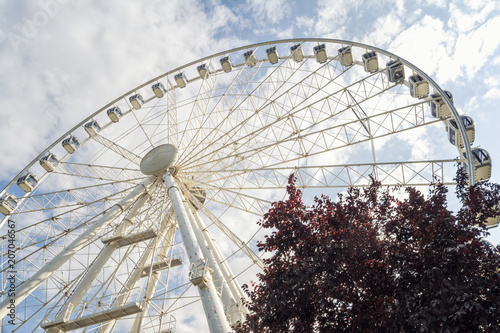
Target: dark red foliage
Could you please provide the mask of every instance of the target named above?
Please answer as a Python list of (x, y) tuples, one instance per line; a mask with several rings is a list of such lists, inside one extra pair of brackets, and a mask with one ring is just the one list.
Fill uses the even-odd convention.
[(351, 188), (346, 196), (340, 196), (335, 202), (324, 196), (315, 199), (313, 207), (306, 207), (302, 200), (302, 193), (294, 186), (295, 178), (290, 176), (287, 201), (275, 202), (260, 224), (272, 232), (258, 247), (271, 254), (264, 272), (259, 275), (259, 283), (244, 287), (250, 299), (247, 305), (252, 312), (237, 332), (500, 332), (500, 258), (497, 254), (487, 251), (480, 241), (487, 233), (482, 225), (486, 218), (497, 215), (499, 185), (483, 184), (469, 188), (465, 186), (465, 175), (458, 174), (457, 195), (463, 205), (455, 216), (447, 207), (447, 188), (439, 184), (431, 186), (427, 197), (413, 188), (406, 188), (407, 198), (400, 201), (376, 182), (364, 189)]

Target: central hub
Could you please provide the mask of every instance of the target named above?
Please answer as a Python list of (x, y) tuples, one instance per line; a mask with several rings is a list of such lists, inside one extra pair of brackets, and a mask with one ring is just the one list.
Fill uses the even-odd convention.
[(167, 171), (169, 167), (171, 167), (176, 160), (178, 153), (178, 149), (175, 145), (169, 144), (164, 144), (154, 148), (145, 155), (140, 164), (140, 169), (143, 174), (148, 175), (153, 175), (161, 173)]

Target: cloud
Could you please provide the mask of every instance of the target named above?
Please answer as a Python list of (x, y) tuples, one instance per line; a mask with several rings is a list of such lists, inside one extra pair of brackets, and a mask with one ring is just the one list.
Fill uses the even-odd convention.
[(492, 12), (499, 7), (497, 2), (493, 1), (466, 1), (460, 4), (463, 6), (458, 6), (457, 3), (449, 3), (449, 13), (450, 17), (447, 23), (449, 28), (458, 32), (461, 33), (469, 32), (479, 25), (483, 23)]
[[(6, 13), (15, 12), (16, 16), (4, 17), (0, 26), (3, 36), (16, 35), (23, 41), (19, 44), (13, 44), (7, 37), (0, 46), (3, 63), (0, 74), (5, 79), (0, 84), (5, 105), (0, 112), (3, 120), (0, 125), (0, 141), (9, 143), (0, 145), (0, 154), (5, 157), (0, 173), (0, 178), (10, 177), (39, 152), (67, 130), (90, 114), (129, 89), (170, 69), (214, 52), (234, 47), (234, 43), (239, 43), (226, 27), (236, 19), (228, 8), (217, 4), (210, 6), (191, 1), (152, 1), (145, 5), (122, 1), (98, 2), (74, 2), (60, 3), (55, 0), (45, 0), (45, 6), (51, 5), (53, 15), (44, 10), (42, 5), (21, 6), (10, 2), (3, 5)], [(25, 22), (42, 16), (42, 12), (49, 19), (44, 24), (32, 25)], [(27, 34), (30, 26), (37, 28)]]

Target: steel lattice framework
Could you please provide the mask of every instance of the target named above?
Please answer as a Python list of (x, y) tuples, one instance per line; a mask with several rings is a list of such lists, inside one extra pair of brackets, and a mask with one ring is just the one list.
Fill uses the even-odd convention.
[[(430, 114), (429, 105), (435, 100), (430, 94), (416, 98), (410, 96), (407, 76), (419, 74), (429, 85), (430, 91), (441, 95), (453, 118), (459, 118), (457, 111), (442, 89), (429, 77), (412, 64), (387, 51), (354, 42), (324, 39), (301, 39), (276, 41), (251, 45), (211, 55), (165, 73), (129, 91), (86, 118), (45, 149), (4, 188), (0, 195), (10, 194), (16, 198), (17, 207), (2, 219), (1, 302), (0, 315), (7, 326), (11, 267), (9, 260), (8, 220), (16, 224), (16, 249), (15, 276), (17, 332), (43, 331), (54, 332), (77, 330), (88, 332), (161, 332), (186, 331), (193, 314), (209, 310), (200, 308), (207, 298), (215, 309), (210, 318), (220, 316), (217, 323), (208, 323), (211, 331), (223, 331), (245, 317), (240, 283), (247, 282), (264, 267), (256, 250), (256, 241), (263, 233), (256, 223), (274, 201), (283, 199), (289, 175), (294, 172), (307, 195), (331, 194), (353, 186), (367, 186), (373, 177), (385, 186), (406, 185), (426, 185), (438, 181), (452, 185), (459, 156), (468, 156), (470, 183), (475, 183), (470, 147), (464, 126), (458, 122), (465, 144), (462, 152), (447, 143), (444, 122)], [(174, 168), (163, 174), (147, 176), (138, 169), (142, 159), (151, 149), (166, 144), (176, 145), (179, 153)], [(28, 173), (37, 174), (39, 183), (32, 191), (24, 192), (16, 186), (17, 179)], [(50, 152), (61, 158), (52, 171), (42, 168), (38, 162)], [(406, 75), (396, 80), (392, 79), (385, 64), (397, 60)], [(62, 141), (71, 136), (81, 139), (79, 149), (71, 154), (61, 146)], [(361, 56), (374, 51), (380, 66), (368, 72)], [(353, 62), (342, 61), (338, 49), (351, 47)], [(106, 112), (115, 106), (121, 110), (121, 117), (112, 121)], [(83, 126), (93, 120), (100, 124), (100, 130), (86, 131)], [(130, 97), (139, 93), (145, 103), (132, 103)], [(151, 90), (151, 85), (162, 82), (164, 89)]]

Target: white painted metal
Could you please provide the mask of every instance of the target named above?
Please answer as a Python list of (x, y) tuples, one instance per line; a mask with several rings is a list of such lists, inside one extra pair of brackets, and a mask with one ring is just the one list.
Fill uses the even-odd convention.
[[(205, 259), (202, 253), (189, 219), (188, 215), (190, 212), (185, 209), (184, 199), (181, 197), (181, 193), (175, 182), (171, 174), (168, 171), (162, 176), (168, 188), (168, 193), (172, 202), (172, 206), (174, 210), (189, 259), (190, 263), (193, 265), (205, 264)], [(225, 316), (222, 304), (210, 274), (207, 274), (206, 286), (199, 286), (199, 291), (207, 319), (209, 327), (211, 333), (226, 333), (232, 331)]]
[(194, 231), (197, 240), (199, 244), (204, 257), (207, 262), (209, 267), (212, 271), (213, 281), (220, 293), (223, 305), (224, 311), (227, 317), (231, 326), (235, 325), (239, 321), (244, 320), (243, 311), (239, 311), (237, 299), (239, 295), (233, 293), (233, 290), (229, 286), (219, 264), (221, 261), (215, 259), (215, 244), (213, 241), (209, 243), (206, 238), (206, 234), (208, 230), (201, 228), (197, 222), (194, 214), (197, 214), (196, 209), (185, 200), (185, 207), (188, 214), (189, 222)]
[[(75, 290), (73, 290), (71, 295), (66, 302), (53, 322), (65, 322), (71, 314), (71, 312), (82, 299), (104, 265), (109, 259), (113, 253), (118, 247), (118, 243), (114, 242), (111, 242), (104, 247), (96, 258), (87, 272)], [(131, 209), (116, 230), (114, 236), (121, 236), (127, 232), (132, 225), (137, 215), (148, 197), (147, 193), (143, 193), (138, 198)], [(48, 329), (47, 333), (59, 333), (62, 331), (56, 327)]]
[[(196, 210), (193, 210), (193, 213), (198, 229), (202, 231), (202, 234), (209, 248), (212, 249), (212, 253), (217, 263), (218, 263), (224, 279), (228, 285), (230, 289), (233, 296), (237, 302), (237, 307), (236, 311), (240, 312), (242, 318), (244, 315), (248, 310), (244, 307), (242, 302), (246, 297), (241, 287), (237, 284), (236, 279), (227, 263), (227, 261), (223, 259), (223, 257), (215, 241), (211, 235), (209, 230)], [(235, 321), (231, 322), (235, 324)], [(239, 318), (241, 316), (238, 314)]]
[[(247, 269), (263, 268), (262, 260), (254, 253), (257, 228), (249, 235), (238, 225), (240, 213), (253, 222), (260, 219), (272, 201), (280, 199), (292, 171), (298, 177), (297, 186), (319, 194), (350, 186), (366, 186), (374, 174), (385, 185), (424, 185), (440, 180), (452, 185), (456, 152), (424, 161), (387, 159), (380, 155), (374, 143), (400, 137), (404, 132), (425, 126), (424, 130), (444, 125), (440, 120), (430, 117), (428, 112), (429, 96), (416, 99), (407, 98), (409, 82), (389, 82), (385, 68), (376, 73), (365, 73), (360, 58), (363, 53), (374, 50), (383, 64), (390, 60), (400, 60), (406, 73), (420, 75), (434, 92), (442, 95), (454, 118), (459, 115), (439, 86), (412, 64), (384, 50), (353, 42), (323, 39), (277, 41), (250, 45), (212, 55), (167, 72), (131, 90), (85, 119), (48, 147), (0, 192), (0, 196), (20, 190), (11, 186), (29, 170), (40, 176), (40, 185), (18, 198), (18, 206), (9, 218), (24, 223), (18, 234), (20, 252), (19, 265), (26, 267), (17, 277), (25, 286), (39, 269), (47, 270), (40, 258), (51, 262), (96, 219), (146, 177), (137, 169), (143, 156), (154, 148), (169, 142), (179, 147), (179, 158), (175, 165), (176, 181), (190, 199), (184, 187), (201, 189), (206, 199), (199, 212), (194, 212), (194, 230), (200, 230), (215, 259), (233, 295), (245, 296), (229, 267), (245, 253), (247, 267), (234, 269), (239, 279), (248, 283)], [(168, 242), (154, 249), (150, 240), (121, 247), (107, 262), (74, 312), (97, 311), (98, 303), (125, 306), (133, 288), (140, 285), (146, 267), (165, 259), (160, 253), (178, 246)], [(19, 332), (35, 325), (45, 315), (47, 323), (63, 305), (64, 297), (82, 283), (80, 274), (93, 260), (92, 255), (105, 246), (102, 241), (116, 232), (111, 222), (101, 233), (87, 239), (87, 244), (48, 278), (18, 306)], [(146, 293), (155, 295), (135, 321), (136, 328), (141, 319), (142, 331), (157, 333), (166, 316), (186, 306), (202, 307), (196, 303), (192, 305), (182, 296), (196, 288), (181, 290), (175, 269), (166, 269), (152, 274)], [(160, 181), (150, 188), (151, 197), (133, 228), (121, 238), (129, 241), (131, 235), (149, 235), (148, 230), (156, 230), (161, 240), (165, 214), (171, 207), (165, 184)], [(50, 152), (64, 151), (60, 145), (62, 140), (73, 134), (77, 135), (91, 119), (103, 124), (99, 133), (85, 139), (87, 160), (78, 152), (64, 155), (57, 167), (49, 172), (38, 165), (40, 158)], [(210, 228), (213, 235), (226, 237), (232, 241), (223, 244), (232, 247), (229, 257), (220, 253), (210, 234)], [(181, 95), (173, 77), (181, 71), (192, 76)], [(139, 91), (144, 95), (144, 103), (137, 112), (130, 104), (129, 97)], [(105, 110), (118, 105), (123, 111), (119, 122), (111, 122)], [(312, 48), (325, 43), (326, 62), (318, 64)], [(475, 172), (468, 142), (464, 142), (469, 169), (470, 183), (474, 183)], [(337, 49), (350, 46), (352, 60), (342, 62)], [(229, 55), (233, 65), (227, 73), (220, 67), (219, 58)], [(160, 99), (149, 87), (160, 80), (166, 88)], [(297, 63), (290, 52), (290, 45), (301, 45), (302, 55)], [(251, 67), (246, 65), (242, 51), (251, 49), (255, 52)], [(115, 329), (116, 319), (93, 329), (108, 332)], [(364, 147), (367, 160), (351, 159), (351, 154)], [(201, 63), (210, 67), (210, 75), (201, 75), (195, 70)], [(206, 284), (207, 270), (200, 264), (199, 285)], [(0, 269), (2, 283), (8, 274), (3, 258)], [(264, 51), (270, 47), (277, 47), (268, 60)], [(108, 298), (119, 292), (120, 296), (112, 303)], [(167, 291), (169, 279), (175, 285)], [(460, 121), (458, 132), (465, 133)], [(166, 227), (170, 236), (175, 228)], [(121, 290), (113, 290), (114, 285), (122, 286)], [(0, 224), (0, 229), (7, 220), (6, 216)], [(30, 318), (24, 313), (35, 313)]]
[[(119, 307), (124, 305), (141, 277), (145, 266), (154, 258), (153, 246), (149, 245), (146, 249), (141, 258), (137, 263), (121, 290), (118, 297), (114, 300), (113, 307)], [(173, 214), (169, 211), (165, 216), (159, 226), (160, 235), (158, 239), (172, 240), (176, 229), (175, 223), (171, 219)], [(101, 326), (98, 331), (100, 333), (107, 333), (111, 332), (116, 324), (116, 320), (114, 320), (106, 323)], [(171, 241), (162, 245), (162, 251), (160, 255), (164, 256), (166, 252), (171, 246)]]
[[(75, 253), (88, 244), (89, 241), (102, 229), (114, 219), (117, 217), (135, 201), (137, 197), (144, 193), (154, 180), (148, 179), (140, 184), (118, 203), (113, 206), (99, 221), (89, 228), (56, 256), (48, 263), (23, 284), (16, 289), (16, 302), (21, 302), (52, 274), (56, 270), (72, 257)], [(3, 318), (8, 312), (9, 299), (5, 299), (0, 305), (0, 318)]]

